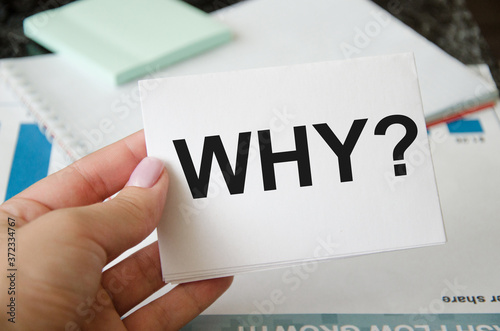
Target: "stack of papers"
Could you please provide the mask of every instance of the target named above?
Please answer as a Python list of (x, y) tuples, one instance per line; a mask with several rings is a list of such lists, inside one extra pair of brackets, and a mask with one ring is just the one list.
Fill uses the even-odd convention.
[[(166, 163), (171, 179), (168, 199), (158, 233), (163, 276), (166, 282), (177, 283), (292, 265), (312, 261), (445, 243), (445, 237), (430, 155), (423, 156), (420, 166), (406, 173), (404, 156), (428, 145), (427, 136), (414, 60), (411, 53), (391, 56), (258, 69), (140, 81), (140, 87), (148, 154), (161, 159)], [(396, 187), (390, 184), (397, 177), (402, 183)]]

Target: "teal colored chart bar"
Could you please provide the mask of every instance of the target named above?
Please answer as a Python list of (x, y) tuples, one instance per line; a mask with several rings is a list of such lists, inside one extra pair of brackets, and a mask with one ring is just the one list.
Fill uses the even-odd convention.
[(21, 124), (17, 143), (13, 160), (6, 193), (5, 200), (7, 200), (39, 180), (47, 176), (49, 165), (51, 150), (51, 145), (40, 131), (36, 124)]
[(203, 315), (199, 316), (181, 330), (188, 331), (199, 331), (203, 330), (220, 331), (321, 331), (329, 330), (334, 331), (497, 331), (500, 327), (500, 314), (260, 314), (256, 313), (247, 315)]

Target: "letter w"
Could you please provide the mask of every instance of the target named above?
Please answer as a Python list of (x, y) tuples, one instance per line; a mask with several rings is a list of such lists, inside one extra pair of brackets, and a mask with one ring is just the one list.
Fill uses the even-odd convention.
[(211, 136), (205, 137), (200, 167), (199, 175), (197, 174), (190, 154), (185, 139), (175, 140), (173, 142), (192, 195), (194, 199), (207, 197), (213, 155), (215, 155), (225, 181), (229, 190), (230, 194), (242, 194), (244, 190), (248, 160), (249, 147), (251, 132), (244, 132), (239, 134), (237, 154), (234, 173), (230, 164), (225, 150), (222, 143), (220, 136)]

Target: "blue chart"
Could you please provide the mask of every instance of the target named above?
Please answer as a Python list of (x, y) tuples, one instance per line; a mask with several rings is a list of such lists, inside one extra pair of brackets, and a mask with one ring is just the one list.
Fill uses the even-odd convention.
[(19, 133), (14, 155), (6, 192), (5, 201), (37, 181), (47, 176), (49, 166), (51, 150), (51, 145), (40, 131), (36, 124), (26, 124), (24, 123), (20, 125)]
[(461, 119), (451, 122), (447, 123), (448, 131), (449, 129), (450, 134), (456, 134), (473, 133), (477, 134), (480, 133), (484, 133), (482, 126), (480, 121), (476, 119)]

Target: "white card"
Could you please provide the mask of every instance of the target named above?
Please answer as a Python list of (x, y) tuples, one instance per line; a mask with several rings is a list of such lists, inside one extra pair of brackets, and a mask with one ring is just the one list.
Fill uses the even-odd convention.
[[(163, 276), (166, 282), (181, 282), (210, 278), (319, 260), (445, 243), (445, 236), (428, 143), (414, 59), (411, 53), (378, 57), (158, 79), (139, 81), (148, 154), (163, 160), (170, 175), (169, 195), (158, 231)], [(410, 157), (414, 166), (404, 175), (402, 166)]]

